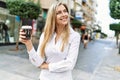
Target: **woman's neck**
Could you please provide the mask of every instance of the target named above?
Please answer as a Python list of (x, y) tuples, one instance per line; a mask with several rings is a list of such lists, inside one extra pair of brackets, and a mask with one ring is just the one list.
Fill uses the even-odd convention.
[(64, 29), (64, 27), (62, 26), (57, 26), (56, 28), (56, 32), (55, 43), (57, 42), (61, 35)]
[(57, 28), (56, 26), (56, 31), (57, 35), (61, 35), (62, 31), (63, 33), (64, 27), (62, 26), (58, 26)]

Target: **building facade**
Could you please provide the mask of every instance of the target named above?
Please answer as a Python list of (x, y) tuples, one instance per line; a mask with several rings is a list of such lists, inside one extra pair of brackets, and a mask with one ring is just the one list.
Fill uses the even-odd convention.
[[(18, 34), (15, 34), (19, 32), (18, 31), (19, 21), (18, 23), (15, 19), (15, 15), (13, 15), (9, 14), (9, 10), (7, 8), (6, 4), (6, 0), (0, 0), (0, 44), (3, 43), (8, 43), (6, 44), (11, 43), (12, 43), (16, 42), (18, 38)], [(8, 29), (3, 28), (4, 26), (5, 24), (7, 28)]]
[[(46, 17), (48, 8), (49, 8), (54, 1), (61, 1), (66, 3), (69, 8), (69, 10), (72, 16), (77, 19), (79, 20), (87, 26), (87, 28), (91, 29), (96, 27), (94, 26), (96, 23), (96, 19), (95, 15), (97, 14), (97, 9), (96, 11), (97, 4), (96, 0), (40, 0), (40, 4), (43, 10), (42, 16), (45, 18)], [(35, 2), (38, 2), (38, 0), (35, 0)]]
[[(39, 15), (41, 16), (45, 19), (46, 19), (47, 13), (49, 8), (52, 4), (53, 3), (56, 1), (61, 1), (65, 3), (66, 3), (69, 8), (70, 13), (72, 17), (82, 22), (82, 23), (86, 25), (87, 29), (91, 30), (91, 31), (96, 28), (95, 23), (96, 25), (96, 19), (95, 15), (97, 14), (97, 9), (96, 11), (97, 4), (96, 0), (25, 0), (28, 1), (33, 1), (35, 3), (40, 5), (42, 9), (42, 13)], [(9, 26), (9, 31), (10, 29), (9, 33), (11, 40), (13, 36), (18, 36), (14, 34), (16, 33), (18, 27), (17, 27), (19, 24), (20, 23), (16, 22), (15, 17), (14, 15), (10, 15), (9, 12), (6, 8), (5, 4), (5, 0), (0, 0), (0, 22), (4, 22), (5, 24), (6, 20), (8, 20), (11, 22), (7, 25)], [(13, 40), (16, 41), (16, 39)]]

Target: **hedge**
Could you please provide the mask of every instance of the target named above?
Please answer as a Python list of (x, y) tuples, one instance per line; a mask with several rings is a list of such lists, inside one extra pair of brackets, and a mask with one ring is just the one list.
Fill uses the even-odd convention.
[(79, 28), (82, 24), (82, 22), (78, 21), (80, 20), (74, 19), (71, 21), (71, 25), (74, 27)]
[(110, 24), (110, 30), (120, 30), (120, 23), (116, 24), (118, 23), (113, 23), (115, 24)]

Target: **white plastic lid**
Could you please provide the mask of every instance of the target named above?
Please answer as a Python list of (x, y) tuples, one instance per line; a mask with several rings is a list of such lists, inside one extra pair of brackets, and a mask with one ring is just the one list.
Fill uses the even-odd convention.
[(20, 28), (25, 29), (32, 29), (32, 26), (25, 25), (27, 26), (23, 26)]

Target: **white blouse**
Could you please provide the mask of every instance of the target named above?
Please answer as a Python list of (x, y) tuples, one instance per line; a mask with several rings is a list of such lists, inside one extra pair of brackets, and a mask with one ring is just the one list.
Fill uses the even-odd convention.
[(42, 58), (40, 55), (40, 47), (43, 40), (44, 35), (42, 34), (40, 38), (39, 45), (37, 51), (37, 53), (33, 47), (32, 50), (28, 52), (29, 54), (29, 58), (32, 63), (33, 64), (38, 67), (44, 62), (49, 63), (49, 69), (41, 69), (40, 78), (39, 76), (40, 80), (73, 80), (72, 77), (72, 71), (76, 63), (77, 58), (78, 54), (79, 47), (80, 41), (80, 37), (79, 33), (75, 32), (71, 27), (70, 32), (70, 36), (69, 41), (67, 46), (65, 46), (65, 48), (63, 52), (61, 52), (61, 47), (62, 41), (63, 40), (59, 39), (56, 44), (55, 41), (56, 34), (54, 33), (51, 39), (47, 44), (45, 50), (45, 56), (46, 54), (45, 58)]

